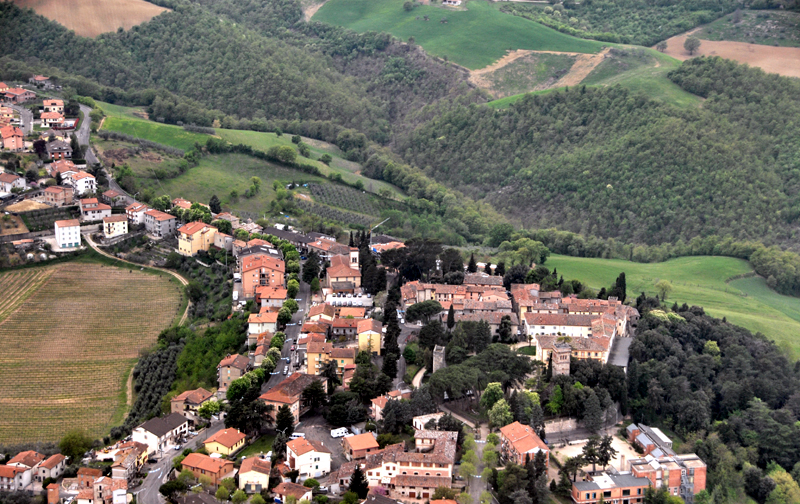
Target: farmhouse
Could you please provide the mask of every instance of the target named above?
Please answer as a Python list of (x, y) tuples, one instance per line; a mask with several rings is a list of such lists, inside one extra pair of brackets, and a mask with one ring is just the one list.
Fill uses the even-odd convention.
[(59, 159), (69, 159), (73, 157), (73, 151), (69, 143), (59, 140), (47, 143), (46, 148), (47, 153), (49, 158), (54, 160)]
[(31, 471), (29, 468), (10, 465), (0, 465), (0, 490), (9, 491), (17, 491), (25, 489), (31, 482)]
[(58, 479), (64, 471), (66, 467), (66, 457), (61, 454), (54, 454), (45, 460), (39, 465), (37, 473), (35, 477), (36, 481), (43, 481), (48, 478)]
[(43, 87), (47, 89), (52, 87), (52, 81), (49, 77), (41, 75), (35, 75), (31, 77), (28, 80), (30, 84), (32, 84)]
[(95, 198), (86, 198), (80, 200), (81, 220), (85, 222), (92, 222), (101, 220), (107, 217), (111, 217), (111, 207), (101, 203)]
[(80, 222), (76, 219), (69, 220), (59, 220), (54, 223), (55, 231), (55, 237), (58, 247), (62, 249), (69, 248), (76, 248), (80, 246)]
[(66, 186), (52, 186), (47, 188), (43, 191), (44, 201), (45, 203), (56, 207), (69, 206), (73, 204), (73, 191), (72, 187)]
[(183, 414), (189, 418), (193, 418), (201, 406), (212, 398), (213, 394), (209, 391), (203, 388), (199, 388), (194, 390), (187, 390), (171, 399), (171, 412)]
[(170, 446), (175, 444), (177, 439), (184, 436), (188, 433), (189, 423), (187, 419), (182, 415), (178, 413), (172, 413), (165, 417), (155, 417), (145, 422), (134, 429), (132, 435), (132, 440), (146, 445), (148, 455), (160, 451), (168, 450)]
[(145, 204), (134, 202), (127, 206), (125, 210), (130, 225), (141, 225), (145, 223), (145, 212), (150, 209)]
[(275, 410), (284, 405), (288, 405), (295, 419), (295, 422), (299, 422), (300, 416), (309, 410), (302, 402), (302, 394), (303, 390), (316, 381), (321, 381), (324, 388), (327, 388), (326, 381), (322, 381), (317, 377), (312, 375), (295, 372), (264, 394), (258, 398), (269, 406), (273, 406)]
[(147, 234), (155, 238), (162, 238), (171, 236), (175, 234), (177, 219), (172, 215), (156, 210), (153, 209), (144, 211), (144, 223)]
[(198, 478), (204, 475), (210, 478), (212, 485), (218, 485), (220, 481), (226, 478), (234, 476), (236, 471), (233, 462), (228, 460), (215, 458), (195, 452), (187, 455), (181, 463), (184, 469), (188, 469)]
[(26, 182), (24, 178), (12, 173), (0, 173), (0, 192), (10, 193), (14, 189), (25, 189), (26, 185)]
[(232, 381), (241, 377), (246, 373), (249, 368), (249, 360), (246, 356), (237, 354), (230, 355), (230, 354), (221, 360), (217, 368), (218, 372), (218, 380), (220, 388), (220, 392), (226, 391)]
[(186, 224), (178, 229), (179, 234), (178, 245), (178, 252), (185, 256), (193, 256), (202, 251), (208, 251), (214, 243), (214, 237), (218, 229), (214, 227), (199, 221)]
[(245, 458), (242, 462), (238, 473), (239, 479), (239, 488), (243, 490), (247, 493), (259, 493), (264, 489), (268, 488), (271, 469), (271, 461), (263, 454), (259, 456)]
[(234, 428), (230, 428), (221, 430), (209, 437), (204, 443), (205, 448), (210, 453), (217, 453), (221, 455), (228, 456), (234, 453), (244, 447), (246, 435)]
[(16, 152), (24, 150), (23, 134), (22, 130), (14, 126), (5, 126), (0, 129), (0, 135), (2, 138), (2, 148)]
[(41, 464), (45, 459), (45, 455), (31, 450), (18, 453), (7, 462), (7, 465), (15, 466), (30, 469), (34, 474)]
[(103, 218), (103, 230), (104, 236), (108, 239), (124, 235), (128, 233), (128, 221), (126, 215), (122, 214), (118, 214)]

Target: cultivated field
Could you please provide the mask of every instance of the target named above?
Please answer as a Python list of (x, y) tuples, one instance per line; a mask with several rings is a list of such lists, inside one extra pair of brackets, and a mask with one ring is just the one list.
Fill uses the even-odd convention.
[(142, 0), (12, 0), (21, 7), (34, 9), (37, 13), (61, 24), (69, 29), (74, 30), (76, 34), (87, 37), (94, 37), (102, 33), (117, 31), (120, 27), (126, 30), (134, 26), (147, 21), (163, 12), (169, 10)]
[(176, 280), (168, 276), (109, 266), (98, 262), (77, 261), (50, 266), (0, 273), (0, 338), (4, 349), (0, 357), (0, 444), (57, 440), (66, 431), (75, 427), (87, 430), (94, 438), (105, 435), (114, 422), (119, 422), (125, 409), (124, 382), (141, 349), (153, 345), (159, 332), (178, 319), (182, 296)]
[(763, 69), (766, 72), (792, 77), (800, 77), (800, 47), (772, 47), (764, 45), (742, 42), (701, 40), (701, 46), (692, 57), (683, 47), (686, 38), (696, 30), (668, 39), (665, 53), (681, 61), (698, 56), (717, 56)]
[(501, 13), (495, 6), (484, 0), (473, 0), (468, 2), (465, 7), (456, 9), (435, 5), (421, 5), (411, 11), (403, 10), (404, 0), (388, 0), (377, 2), (366, 0), (330, 0), (313, 15), (313, 20), (346, 27), (359, 32), (374, 31), (384, 31), (404, 40), (412, 38), (430, 54), (445, 58), (473, 70), (485, 67), (504, 56), (508, 50), (523, 49), (545, 51), (588, 53), (598, 53), (604, 45), (599, 42), (572, 37), (526, 19)]
[(746, 261), (724, 257), (684, 257), (660, 263), (646, 264), (617, 260), (582, 258), (554, 255), (547, 260), (546, 266), (551, 269), (556, 268), (565, 279), (576, 279), (586, 282), (593, 288), (609, 287), (620, 272), (626, 272), (628, 298), (637, 297), (642, 291), (654, 296), (656, 292), (654, 286), (661, 278), (670, 281), (674, 288), (667, 301), (670, 306), (674, 301), (701, 306), (710, 314), (747, 328), (754, 332), (759, 331), (774, 340), (795, 358), (800, 357), (800, 299), (778, 294), (768, 288), (764, 279), (757, 277), (747, 278), (726, 282), (730, 278), (751, 272), (752, 268)]

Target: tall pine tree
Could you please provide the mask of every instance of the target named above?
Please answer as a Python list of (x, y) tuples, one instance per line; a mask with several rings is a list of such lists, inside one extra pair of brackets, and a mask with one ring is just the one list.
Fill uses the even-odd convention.
[(477, 265), (474, 257), (474, 253), (472, 253), (467, 267), (467, 271), (470, 273), (476, 273), (477, 271)]

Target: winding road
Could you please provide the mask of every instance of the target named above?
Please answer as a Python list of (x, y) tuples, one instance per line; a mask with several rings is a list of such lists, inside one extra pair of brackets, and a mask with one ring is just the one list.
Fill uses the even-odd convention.
[[(170, 270), (153, 266), (146, 266), (116, 257), (100, 249), (92, 239), (90, 233), (83, 233), (83, 237), (90, 246), (97, 252), (104, 256), (121, 262), (133, 265), (139, 268), (145, 267), (167, 273), (175, 277), (182, 285), (186, 286), (189, 282), (182, 276)], [(185, 311), (178, 324), (179, 325), (183, 325), (187, 319), (190, 306), (192, 301), (188, 301)]]

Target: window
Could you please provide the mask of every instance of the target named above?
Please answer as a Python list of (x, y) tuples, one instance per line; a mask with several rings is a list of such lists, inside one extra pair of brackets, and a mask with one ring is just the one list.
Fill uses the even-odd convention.
[(630, 490), (628, 489), (626, 489), (622, 491), (622, 495), (625, 496), (629, 496), (630, 494)]

